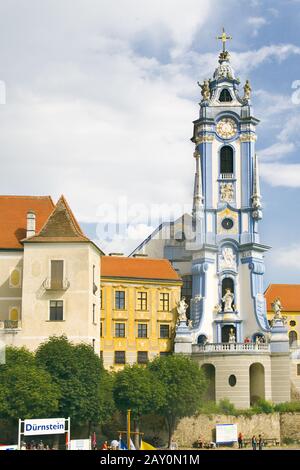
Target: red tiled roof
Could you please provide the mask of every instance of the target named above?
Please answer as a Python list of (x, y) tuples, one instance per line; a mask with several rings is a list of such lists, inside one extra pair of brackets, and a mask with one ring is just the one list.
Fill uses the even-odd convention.
[(30, 237), (26, 239), (26, 242), (32, 243), (37, 242), (88, 242), (90, 241), (83, 233), (76, 219), (63, 195), (62, 195), (55, 206), (45, 223), (39, 231), (36, 231), (36, 235)]
[(103, 256), (101, 259), (101, 276), (106, 277), (128, 278), (143, 279), (157, 279), (164, 280), (181, 281), (179, 274), (174, 269), (169, 261), (164, 259), (136, 258), (132, 258), (112, 256)]
[(26, 237), (27, 213), (28, 211), (33, 210), (36, 215), (36, 230), (39, 231), (53, 210), (54, 206), (53, 202), (50, 196), (0, 196), (0, 249), (19, 249), (23, 247), (20, 241)]
[(270, 284), (266, 291), (265, 290), (265, 295), (267, 303), (267, 310), (272, 312), (272, 307), (271, 305), (275, 298), (279, 296), (282, 306), (283, 312), (300, 312), (300, 284)]

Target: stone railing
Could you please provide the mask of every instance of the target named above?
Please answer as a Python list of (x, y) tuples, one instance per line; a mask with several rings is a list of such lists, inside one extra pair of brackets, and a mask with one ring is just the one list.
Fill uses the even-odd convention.
[(16, 320), (0, 320), (0, 330), (5, 331), (10, 330), (14, 330), (21, 329), (21, 322)]
[(70, 284), (69, 280), (65, 278), (60, 281), (53, 280), (49, 277), (50, 278), (46, 278), (43, 282), (43, 286), (45, 290), (66, 290), (69, 288)]
[(221, 179), (232, 179), (234, 178), (234, 174), (232, 173), (221, 173), (220, 176)]
[(194, 353), (201, 352), (205, 353), (210, 352), (238, 352), (242, 351), (259, 352), (269, 352), (270, 348), (269, 344), (262, 343), (258, 344), (254, 343), (210, 343), (212, 344), (200, 345), (193, 345), (192, 348)]

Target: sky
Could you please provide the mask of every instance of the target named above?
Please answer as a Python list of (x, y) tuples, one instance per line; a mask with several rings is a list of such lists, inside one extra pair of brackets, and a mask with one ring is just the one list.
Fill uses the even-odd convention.
[(260, 225), (262, 243), (273, 246), (266, 258), (266, 283), (299, 283), (300, 249), (300, 165), (299, 158), (300, 136), (300, 0), (171, 0), (5, 0), (0, 0), (0, 194), (51, 195), (55, 201), (63, 193), (86, 233), (95, 240), (105, 252), (119, 251), (129, 253), (163, 220), (169, 220), (191, 209), (194, 173), (192, 134), (192, 121), (198, 118), (200, 90), (196, 82), (210, 77), (216, 67), (220, 45), (216, 39), (223, 26), (233, 38), (229, 45), (234, 69), (241, 81), (250, 80), (253, 92), (252, 101), (255, 116), (261, 120), (258, 130), (257, 152), (260, 158), (261, 180), (264, 208), (264, 218)]

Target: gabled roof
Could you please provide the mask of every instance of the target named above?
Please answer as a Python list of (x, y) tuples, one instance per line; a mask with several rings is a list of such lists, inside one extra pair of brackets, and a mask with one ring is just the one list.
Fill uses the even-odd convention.
[(113, 256), (103, 256), (101, 259), (101, 277), (125, 278), (140, 279), (145, 279), (177, 281), (181, 281), (181, 277), (179, 275), (174, 269), (169, 261), (165, 259), (137, 258), (132, 258)]
[(58, 201), (52, 212), (40, 230), (34, 235), (22, 241), (29, 243), (40, 242), (90, 242), (89, 238), (84, 235), (67, 202), (63, 195), (62, 195)]
[(265, 294), (266, 299), (267, 303), (267, 310), (272, 312), (272, 307), (271, 305), (276, 297), (279, 297), (282, 305), (283, 312), (300, 312), (300, 284), (270, 284), (268, 288), (266, 289)]
[(8, 196), (0, 196), (0, 249), (24, 249), (20, 241), (26, 237), (27, 214), (30, 210), (34, 211), (36, 216), (36, 229), (39, 231), (53, 210), (54, 204), (50, 196)]

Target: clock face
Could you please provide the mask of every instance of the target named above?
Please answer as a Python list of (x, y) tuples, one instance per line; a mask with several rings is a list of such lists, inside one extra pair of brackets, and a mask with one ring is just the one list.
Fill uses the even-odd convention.
[(222, 227), (226, 230), (228, 230), (232, 229), (232, 228), (234, 224), (233, 220), (232, 219), (227, 217), (228, 218), (223, 219), (221, 223)]
[(237, 125), (236, 123), (233, 119), (229, 118), (222, 118), (217, 124), (216, 129), (217, 133), (220, 137), (225, 139), (229, 139), (235, 136), (237, 132)]

